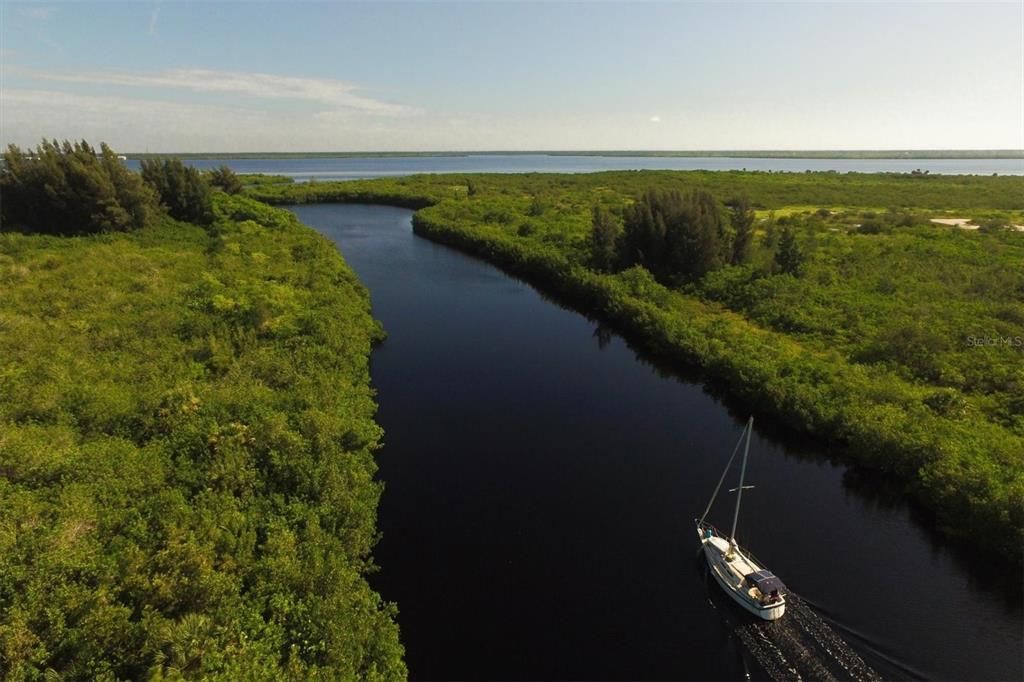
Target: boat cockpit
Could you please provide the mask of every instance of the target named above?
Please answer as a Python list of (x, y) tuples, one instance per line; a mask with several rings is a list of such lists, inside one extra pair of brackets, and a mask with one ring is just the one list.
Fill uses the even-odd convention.
[(749, 574), (744, 577), (745, 583), (749, 588), (749, 594), (763, 604), (771, 604), (781, 601), (785, 595), (786, 589), (782, 581), (768, 570), (760, 570)]

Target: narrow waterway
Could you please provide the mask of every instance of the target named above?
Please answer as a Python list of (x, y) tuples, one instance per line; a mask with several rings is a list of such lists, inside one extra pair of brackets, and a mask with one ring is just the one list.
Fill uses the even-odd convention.
[[(903, 502), (830, 461), (828, 449), (775, 433), (769, 423), (756, 425), (746, 479), (757, 487), (746, 494), (737, 536), (805, 601), (777, 624), (758, 625), (727, 601), (698, 560), (693, 520), (703, 509), (748, 415), (734, 413), (699, 385), (672, 377), (638, 358), (623, 340), (491, 266), (412, 235), (410, 211), (386, 207), (313, 205), (292, 207), (301, 220), (334, 240), (367, 287), (389, 337), (371, 358), (386, 443), (379, 453), (380, 475), (386, 486), (378, 521), (383, 537), (374, 555), (382, 570), (370, 580), (386, 599), (397, 602), (410, 674), (419, 679), (724, 679), (833, 676), (989, 680), (1021, 679), (1024, 621), (1019, 570), (950, 546), (925, 528)], [(712, 512), (711, 521), (727, 528), (731, 518), (728, 495)]]

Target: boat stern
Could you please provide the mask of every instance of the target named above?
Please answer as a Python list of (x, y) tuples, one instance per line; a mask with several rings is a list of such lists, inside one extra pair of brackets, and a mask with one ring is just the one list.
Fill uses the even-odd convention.
[(785, 614), (785, 599), (780, 600), (780, 601), (765, 608), (760, 609), (757, 615), (763, 619), (769, 621), (779, 620)]

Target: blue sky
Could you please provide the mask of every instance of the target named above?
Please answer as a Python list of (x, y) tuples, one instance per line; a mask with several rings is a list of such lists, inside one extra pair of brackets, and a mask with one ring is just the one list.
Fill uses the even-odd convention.
[(225, 151), (354, 150), (1024, 148), (1024, 2), (981, 3), (913, 2), (446, 3), (188, 2), (0, 2), (0, 142), (29, 146), (43, 137), (101, 139), (124, 151)]

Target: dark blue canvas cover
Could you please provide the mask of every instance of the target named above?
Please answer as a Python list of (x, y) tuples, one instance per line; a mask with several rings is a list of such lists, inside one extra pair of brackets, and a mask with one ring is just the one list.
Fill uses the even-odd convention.
[(782, 595), (786, 589), (782, 581), (769, 571), (765, 570), (761, 570), (745, 576), (748, 581), (759, 589), (761, 593), (767, 595), (777, 590)]

